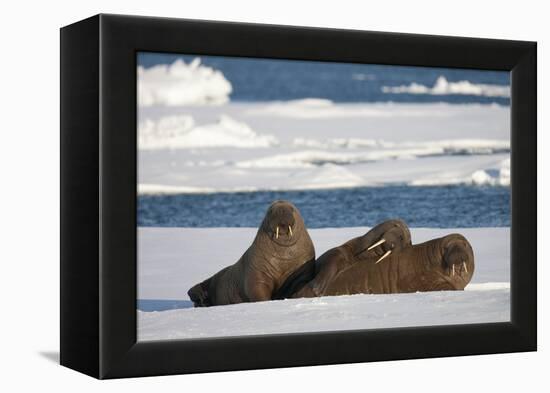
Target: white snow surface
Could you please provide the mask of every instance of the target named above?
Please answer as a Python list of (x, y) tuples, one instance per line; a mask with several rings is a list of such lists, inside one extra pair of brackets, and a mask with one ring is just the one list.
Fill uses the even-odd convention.
[(316, 189), (400, 184), (417, 185), (461, 184), (510, 185), (510, 146), (509, 107), (477, 104), (404, 104), (382, 103), (344, 104), (320, 99), (307, 99), (294, 101), (259, 103), (228, 103), (218, 106), (153, 106), (140, 108), (138, 136), (139, 148), (139, 194), (194, 192), (234, 192), (238, 191)]
[[(200, 308), (188, 308), (158, 312), (138, 312), (138, 340), (157, 340), (330, 331), (458, 324), (501, 322), (510, 321), (510, 230), (505, 228), (428, 229), (412, 228), (414, 244), (455, 232), (463, 233), (473, 245), (476, 266), (473, 279), (464, 291), (446, 291), (423, 293), (380, 295), (358, 295), (285, 300)], [(256, 233), (256, 228), (138, 228), (138, 299), (161, 299), (188, 300), (187, 289), (237, 260), (251, 243)], [(318, 256), (329, 249), (366, 232), (369, 228), (350, 228), (309, 229)]]

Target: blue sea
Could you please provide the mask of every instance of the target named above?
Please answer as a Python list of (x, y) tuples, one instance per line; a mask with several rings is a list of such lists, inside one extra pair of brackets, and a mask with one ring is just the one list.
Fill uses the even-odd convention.
[(266, 191), (235, 193), (191, 194), (169, 195), (144, 195), (138, 197), (138, 226), (184, 227), (257, 227), (261, 222), (269, 204), (275, 200), (282, 199), (291, 201), (298, 207), (308, 228), (373, 226), (382, 221), (393, 218), (402, 218), (412, 227), (450, 228), (471, 227), (510, 227), (510, 187), (472, 186), (461, 186), (391, 186), (299, 191)]
[(159, 64), (170, 64), (179, 58), (188, 63), (199, 56), (203, 64), (220, 71), (231, 82), (233, 89), (230, 99), (237, 102), (250, 102), (288, 100), (314, 97), (328, 99), (334, 102), (404, 102), (495, 103), (508, 106), (511, 100), (507, 97), (489, 97), (481, 95), (454, 95), (402, 94), (385, 93), (382, 88), (409, 85), (413, 83), (432, 87), (441, 75), (449, 82), (467, 81), (473, 84), (509, 86), (510, 82), (510, 73), (503, 71), (488, 71), (484, 70), (397, 66), (284, 60), (167, 54), (140, 52), (138, 56), (138, 64), (146, 68)]

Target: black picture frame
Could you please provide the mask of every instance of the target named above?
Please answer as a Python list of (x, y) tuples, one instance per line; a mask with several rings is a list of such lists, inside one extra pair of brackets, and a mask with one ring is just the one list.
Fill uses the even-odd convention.
[[(536, 160), (536, 42), (530, 42), (294, 27), (113, 15), (102, 14), (62, 28), (61, 37), (61, 364), (97, 378), (108, 378), (283, 367), (528, 351), (537, 349), (536, 244), (537, 217)], [(138, 51), (333, 61), (355, 63), (505, 70), (511, 72), (511, 322), (495, 323), (314, 333), (146, 342), (136, 342), (136, 55)]]

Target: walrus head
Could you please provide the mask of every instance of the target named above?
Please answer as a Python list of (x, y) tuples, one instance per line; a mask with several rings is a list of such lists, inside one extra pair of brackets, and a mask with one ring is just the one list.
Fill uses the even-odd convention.
[[(456, 290), (462, 290), (470, 281), (474, 272), (474, 255), (472, 247), (466, 238), (459, 234), (452, 234), (439, 238), (430, 240), (426, 242), (412, 247), (398, 256), (402, 263), (400, 271), (404, 280), (401, 285), (411, 291)], [(411, 275), (404, 274), (406, 271), (415, 273)]]
[(360, 259), (376, 256), (376, 263), (380, 262), (384, 259), (388, 257), (393, 253), (397, 253), (406, 248), (412, 246), (410, 230), (404, 221), (397, 219), (392, 219), (384, 222), (376, 226), (357, 240), (359, 241), (354, 245), (355, 250), (353, 251), (355, 256)]
[(279, 200), (272, 203), (268, 209), (259, 230), (267, 235), (275, 244), (282, 246), (292, 246), (298, 241), (305, 226), (302, 218), (297, 208), (291, 203), (287, 201)]
[(445, 275), (458, 287), (462, 289), (469, 283), (474, 271), (474, 256), (472, 247), (466, 238), (459, 234), (451, 234), (441, 239), (440, 247), (442, 255), (442, 263), (440, 264), (440, 268)]

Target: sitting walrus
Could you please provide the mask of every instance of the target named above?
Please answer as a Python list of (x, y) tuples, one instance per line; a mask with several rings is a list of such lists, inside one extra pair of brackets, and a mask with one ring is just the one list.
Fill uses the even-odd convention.
[(291, 203), (284, 201), (277, 201), (271, 204), (252, 244), (236, 263), (225, 268), (208, 279), (192, 287), (188, 292), (189, 297), (194, 303), (195, 307), (221, 305), (269, 300), (293, 272), (309, 261), (315, 261), (314, 247), (298, 209)]
[[(463, 290), (471, 279), (474, 271), (474, 257), (472, 248), (469, 242), (460, 234), (452, 234), (438, 239), (434, 239), (418, 245), (408, 246), (404, 243), (399, 245), (402, 249), (387, 255), (383, 263), (377, 255), (368, 254), (359, 261), (354, 261), (334, 275), (328, 282), (323, 282), (323, 287), (315, 287), (316, 291), (310, 290), (308, 283), (290, 297), (301, 297), (343, 295), (363, 293), (374, 294), (402, 293), (422, 291), (453, 290)], [(334, 261), (333, 249), (322, 255), (319, 260), (327, 258), (329, 262), (323, 260), (323, 266)], [(345, 266), (343, 262), (338, 262), (338, 266)]]
[(402, 220), (388, 220), (373, 228), (364, 235), (350, 240), (338, 247), (331, 249), (318, 258), (314, 263), (307, 264), (293, 274), (275, 295), (273, 299), (280, 299), (290, 297), (310, 297), (323, 296), (328, 287), (340, 274), (358, 263), (364, 263), (372, 260), (376, 265), (393, 253), (399, 252), (405, 248), (411, 246), (411, 235), (407, 226)]

